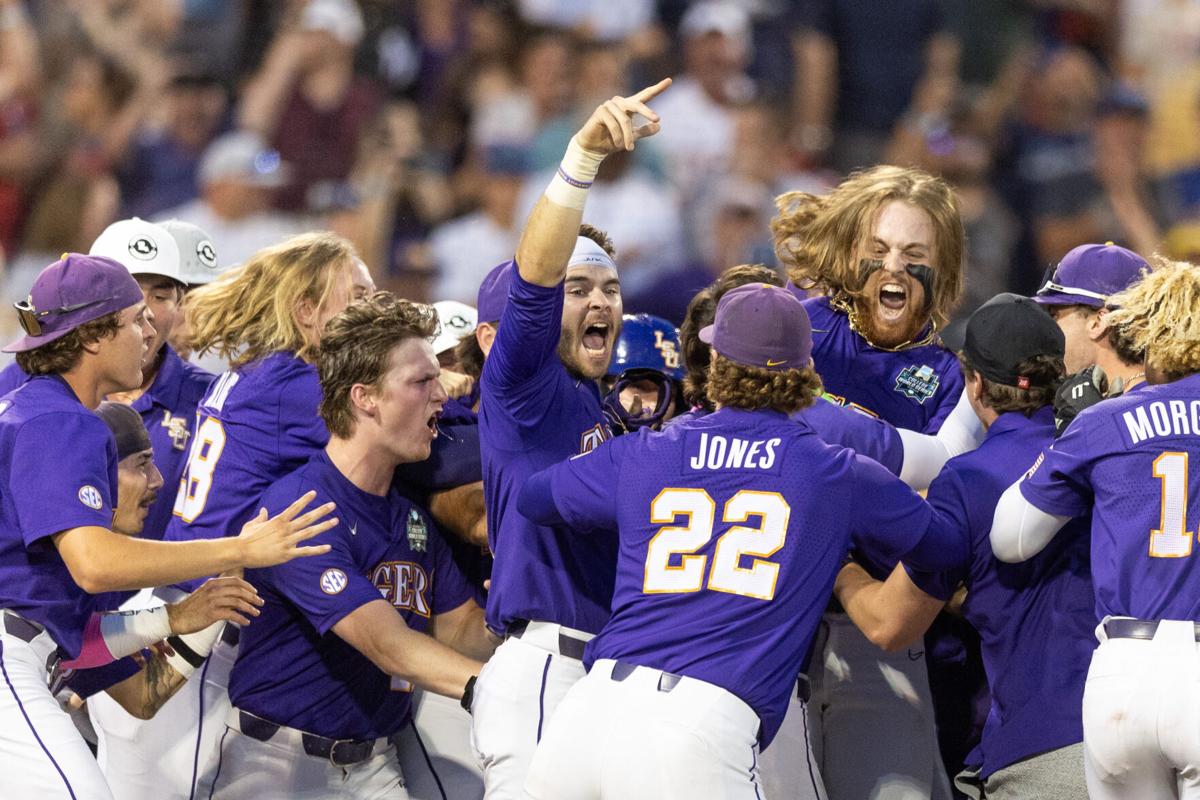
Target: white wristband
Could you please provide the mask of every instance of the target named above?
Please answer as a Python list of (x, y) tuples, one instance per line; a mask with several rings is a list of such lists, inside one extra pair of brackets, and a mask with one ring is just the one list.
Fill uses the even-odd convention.
[(170, 623), (166, 607), (161, 606), (151, 609), (105, 613), (100, 615), (100, 630), (106, 646), (113, 657), (117, 659), (130, 655), (167, 638), (170, 634)]
[(217, 622), (196, 633), (171, 636), (166, 640), (174, 651), (173, 655), (166, 656), (168, 663), (185, 679), (190, 677), (212, 650), (226, 623)]
[(579, 145), (573, 136), (554, 176), (544, 193), (548, 200), (563, 207), (582, 211), (585, 205), (588, 192), (605, 156), (585, 149)]

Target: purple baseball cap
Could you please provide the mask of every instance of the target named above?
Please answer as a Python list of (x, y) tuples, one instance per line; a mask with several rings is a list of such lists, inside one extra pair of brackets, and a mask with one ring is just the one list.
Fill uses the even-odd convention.
[(3, 348), (4, 352), (23, 352), (35, 349), (63, 337), (79, 326), (113, 312), (122, 310), (143, 301), (143, 294), (137, 282), (123, 265), (110, 258), (68, 252), (58, 261), (45, 268), (34, 282), (27, 300), (14, 304), (26, 335)]
[(743, 285), (727, 292), (718, 303), (713, 324), (701, 329), (698, 334), (701, 341), (709, 344), (722, 356), (743, 365), (778, 371), (809, 367), (812, 348), (811, 324), (804, 306), (794, 294), (786, 289), (760, 283)]
[(515, 261), (509, 260), (498, 265), (491, 270), (483, 280), (478, 291), (476, 305), (478, 322), (494, 323), (500, 320), (508, 297), (513, 274), (516, 268)]
[(1035, 302), (1044, 305), (1083, 305), (1103, 309), (1108, 297), (1128, 287), (1140, 279), (1148, 264), (1144, 258), (1130, 250), (1108, 242), (1104, 244), (1088, 244), (1079, 246), (1068, 252), (1054, 269), (1044, 280), (1042, 286), (1033, 298)]

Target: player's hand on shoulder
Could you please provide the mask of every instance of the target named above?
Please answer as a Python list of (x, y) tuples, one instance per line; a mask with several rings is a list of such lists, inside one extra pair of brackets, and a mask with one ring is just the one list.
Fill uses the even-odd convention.
[[(656, 134), (661, 128), (659, 116), (646, 104), (670, 86), (671, 79), (667, 78), (628, 97), (616, 96), (598, 106), (577, 134), (576, 139), (580, 147), (595, 153), (606, 155), (622, 150), (633, 150), (636, 141)], [(634, 117), (639, 114), (648, 121), (634, 128)]]
[(227, 621), (242, 625), (249, 625), (250, 619), (260, 614), (258, 608), (265, 604), (252, 585), (237, 577), (217, 577), (207, 581), (194, 592), (179, 602), (166, 605), (172, 635), (180, 635), (198, 632), (219, 621)]
[(318, 555), (329, 551), (330, 545), (301, 546), (301, 543), (337, 525), (339, 519), (330, 516), (336, 505), (330, 502), (301, 514), (316, 497), (316, 491), (309, 491), (276, 516), (268, 518), (266, 509), (261, 509), (256, 517), (245, 524), (238, 539), (242, 547), (241, 563), (248, 568), (267, 567), (286, 562), (298, 557)]
[(1088, 367), (1064, 379), (1054, 398), (1055, 428), (1056, 437), (1061, 436), (1076, 416), (1085, 409), (1105, 399), (1108, 388), (1107, 377), (1099, 367)]

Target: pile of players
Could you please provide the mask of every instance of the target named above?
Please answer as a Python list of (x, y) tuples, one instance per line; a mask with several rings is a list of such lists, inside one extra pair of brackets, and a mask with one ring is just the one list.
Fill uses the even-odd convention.
[[(683, 327), (622, 313), (617, 251), (605, 234), (583, 223), (588, 190), (604, 158), (655, 134), (663, 123), (650, 105), (670, 81), (603, 103), (575, 135), (510, 260), (486, 276), (475, 308), (419, 305), (379, 291), (348, 243), (328, 233), (295, 237), (222, 274), (203, 232), (127, 219), (109, 228), (88, 254), (67, 254), (43, 271), (17, 310), (23, 328), (0, 407), (0, 796), (92, 798), (950, 798), (923, 636), (947, 610), (977, 631), (991, 707), (955, 784), (970, 797), (1186, 798), (1200, 792), (1200, 585), (1191, 568), (1195, 519), (1188, 472), (1200, 432), (1200, 268), (1145, 259), (1110, 243), (1067, 253), (1034, 299), (1001, 294), (971, 314), (957, 355), (937, 335), (963, 288), (964, 231), (949, 187), (921, 171), (883, 166), (855, 174), (826, 196), (783, 195), (772, 231), (791, 281), (760, 265), (735, 265), (691, 301)], [(219, 377), (186, 361), (188, 351), (220, 360)]]

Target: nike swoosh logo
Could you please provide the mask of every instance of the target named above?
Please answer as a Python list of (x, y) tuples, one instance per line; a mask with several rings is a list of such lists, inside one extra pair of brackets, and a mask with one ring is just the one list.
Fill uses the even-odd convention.
[(788, 360), (774, 361), (768, 359), (766, 363), (767, 366), (770, 367), (776, 366), (784, 364)]
[(352, 535), (352, 536), (356, 536), (357, 532), (357, 522), (356, 522), (350, 526), (350, 531)]
[(915, 651), (910, 648), (907, 653), (908, 657), (910, 661), (917, 661), (921, 659), (924, 655), (924, 650), (919, 650)]

